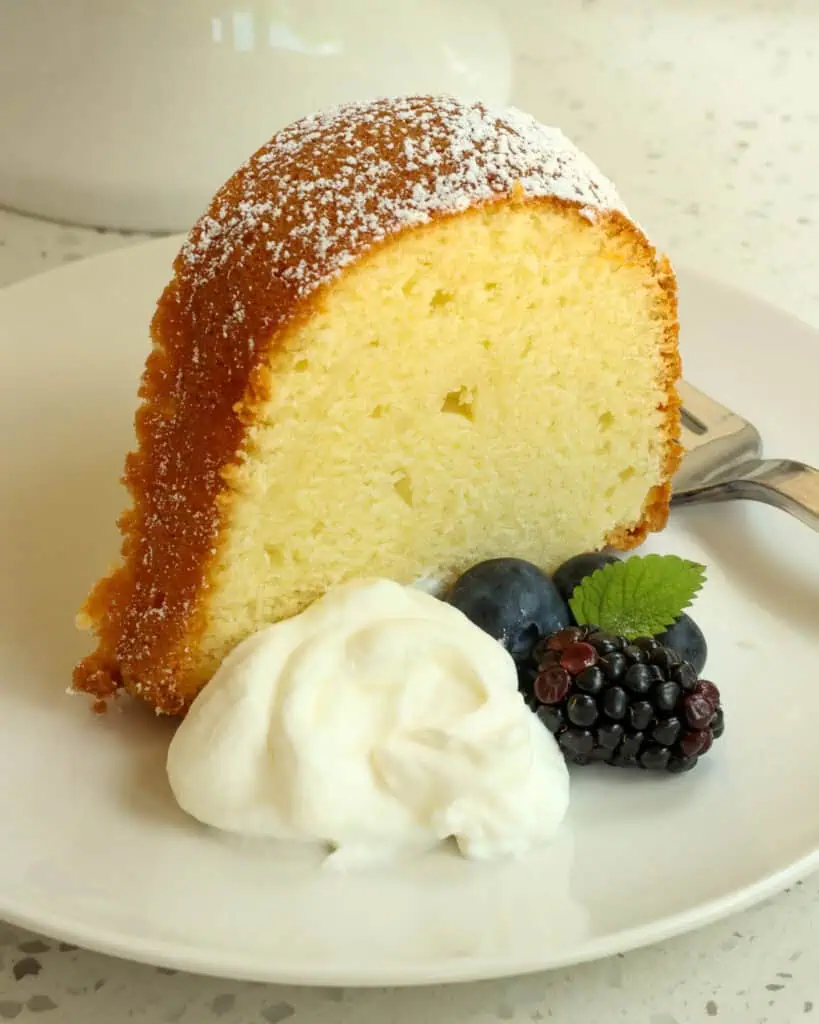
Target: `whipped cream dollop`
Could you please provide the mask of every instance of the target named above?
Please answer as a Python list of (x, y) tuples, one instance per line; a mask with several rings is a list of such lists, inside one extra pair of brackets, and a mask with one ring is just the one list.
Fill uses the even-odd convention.
[(458, 610), (419, 589), (384, 580), (351, 582), (331, 591), (299, 615), (256, 632), (232, 652), (194, 702), (171, 742), (167, 759), (168, 781), (181, 808), (207, 825), (243, 835), (322, 842), (332, 847), (331, 862), (338, 866), (373, 863), (424, 849), (453, 836), (463, 854), (476, 860), (518, 855), (550, 839), (568, 810), (569, 775), (557, 744), (519, 696), (515, 664), (509, 654)]

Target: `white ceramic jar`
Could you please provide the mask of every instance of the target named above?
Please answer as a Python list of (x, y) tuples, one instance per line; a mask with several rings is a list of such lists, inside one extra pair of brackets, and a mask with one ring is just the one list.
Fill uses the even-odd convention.
[(187, 229), (225, 178), (278, 128), (306, 113), (345, 100), (423, 91), (449, 92), (505, 104), (510, 91), (511, 63), (509, 48), (494, 10), (481, 0), (244, 0), (236, 6), (217, 0), (0, 0), (0, 205), (69, 222), (130, 229), (159, 231)]

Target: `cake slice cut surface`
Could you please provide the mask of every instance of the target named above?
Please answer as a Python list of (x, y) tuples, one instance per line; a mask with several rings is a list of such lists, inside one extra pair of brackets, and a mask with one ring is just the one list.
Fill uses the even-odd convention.
[(348, 106), (304, 120), (278, 134), (227, 182), (187, 238), (156, 312), (136, 423), (138, 443), (125, 468), (133, 505), (122, 517), (122, 565), (95, 586), (81, 615), (100, 645), (75, 671), (74, 686), (104, 701), (123, 687), (163, 712), (181, 714), (235, 644), (261, 626), (296, 613), (336, 584), (359, 577), (452, 579), (474, 562), (500, 555), (521, 556), (548, 570), (577, 552), (604, 546), (631, 548), (667, 519), (671, 476), (680, 457), (676, 291), (672, 270), (628, 217), (613, 187), (563, 135), (517, 112), (498, 112), (446, 98), (417, 97)]

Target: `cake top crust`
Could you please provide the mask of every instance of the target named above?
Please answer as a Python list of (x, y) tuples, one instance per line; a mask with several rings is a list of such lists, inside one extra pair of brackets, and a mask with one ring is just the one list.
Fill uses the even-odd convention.
[(303, 119), (277, 133), (223, 185), (184, 243), (174, 265), (174, 276), (159, 301), (152, 325), (154, 347), (147, 360), (135, 423), (138, 447), (128, 458), (124, 477), (133, 505), (121, 518), (122, 565), (98, 583), (87, 600), (81, 619), (96, 630), (100, 647), (75, 669), (74, 686), (105, 700), (124, 686), (164, 712), (180, 714), (193, 698), (198, 637), (205, 628), (210, 572), (223, 524), (227, 469), (240, 459), (247, 427), (264, 395), (264, 369), (290, 321), (307, 309), (318, 291), (381, 242), (409, 229), (479, 206), (509, 199), (548, 199), (570, 205), (591, 221), (609, 212), (626, 213), (613, 185), (558, 129), (545, 127), (517, 110), (494, 111), (477, 102), (464, 102), (448, 97), (418, 96), (347, 105)]
[(303, 119), (281, 130), (243, 165), (215, 197), (207, 213), (198, 221), (182, 249), (180, 272), (189, 274), (194, 287), (218, 275), (250, 241), (252, 249), (261, 238), (270, 268), (295, 299), (304, 297), (331, 279), (370, 246), (399, 231), (478, 204), (504, 198), (519, 188), (526, 197), (554, 197), (576, 203), (591, 220), (602, 210), (626, 211), (613, 185), (558, 129), (542, 125), (517, 109), (493, 110), (478, 102), (467, 103), (450, 97), (417, 96), (347, 104)]

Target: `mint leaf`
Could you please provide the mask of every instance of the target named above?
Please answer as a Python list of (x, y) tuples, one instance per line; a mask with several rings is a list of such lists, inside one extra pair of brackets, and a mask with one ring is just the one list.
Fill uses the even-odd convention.
[(669, 627), (690, 604), (705, 582), (705, 566), (673, 555), (649, 554), (606, 565), (582, 581), (572, 594), (569, 603), (578, 624), (594, 624), (603, 630), (632, 639), (641, 636), (654, 636)]

